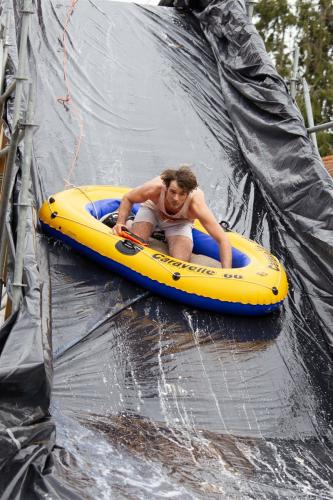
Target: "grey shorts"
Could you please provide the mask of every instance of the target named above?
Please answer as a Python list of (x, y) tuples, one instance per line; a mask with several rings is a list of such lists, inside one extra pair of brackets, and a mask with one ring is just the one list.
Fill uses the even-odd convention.
[(148, 207), (142, 206), (138, 211), (132, 224), (139, 222), (147, 222), (153, 224), (153, 231), (158, 229), (164, 231), (166, 239), (170, 236), (183, 236), (187, 237), (193, 242), (192, 233), (192, 221), (184, 222), (183, 220), (179, 222), (177, 221), (165, 221), (160, 218), (158, 213), (154, 210)]

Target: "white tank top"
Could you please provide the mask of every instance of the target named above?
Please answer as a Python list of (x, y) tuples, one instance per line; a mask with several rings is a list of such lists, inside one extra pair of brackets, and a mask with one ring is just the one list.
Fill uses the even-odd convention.
[(186, 222), (191, 221), (193, 224), (194, 220), (188, 217), (188, 212), (189, 208), (193, 195), (197, 190), (192, 191), (188, 196), (185, 201), (185, 202), (178, 212), (174, 214), (171, 214), (166, 211), (165, 204), (165, 197), (167, 188), (163, 184), (161, 191), (157, 204), (156, 204), (151, 200), (147, 200), (141, 205), (157, 211), (161, 219), (165, 221), (182, 221)]

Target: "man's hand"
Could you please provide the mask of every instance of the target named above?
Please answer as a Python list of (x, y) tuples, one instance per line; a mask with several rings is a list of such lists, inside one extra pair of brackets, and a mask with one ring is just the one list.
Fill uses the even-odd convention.
[(195, 198), (193, 197), (191, 208), (192, 213), (201, 223), (206, 230), (215, 240), (219, 246), (220, 259), (222, 268), (232, 268), (232, 249), (227, 236), (219, 224), (211, 211), (205, 203), (204, 195), (202, 192), (197, 194)]
[(113, 228), (113, 233), (116, 235), (121, 236), (121, 232), (122, 233), (124, 228), (126, 228), (125, 224), (123, 224), (117, 223)]
[(159, 177), (148, 182), (143, 185), (133, 189), (124, 195), (118, 210), (118, 220), (117, 224), (113, 228), (113, 233), (120, 236), (122, 231), (122, 227), (124, 226), (128, 216), (134, 203), (141, 203), (152, 197), (154, 198), (160, 193), (162, 181)]

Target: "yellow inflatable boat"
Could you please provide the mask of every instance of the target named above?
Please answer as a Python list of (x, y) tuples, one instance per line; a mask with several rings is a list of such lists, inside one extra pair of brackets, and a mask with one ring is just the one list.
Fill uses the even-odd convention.
[[(171, 257), (152, 240), (148, 247), (113, 234), (112, 229), (103, 222), (107, 215), (117, 211), (122, 197), (129, 189), (110, 186), (84, 186), (63, 191), (49, 197), (39, 210), (39, 217), (44, 231), (85, 255), (99, 264), (152, 291), (152, 292), (195, 307), (218, 312), (245, 315), (263, 315), (278, 309), (287, 295), (288, 287), (286, 273), (277, 259), (261, 246), (232, 231), (226, 232), (232, 247), (232, 268), (223, 270), (220, 266), (218, 245), (206, 232), (199, 222), (195, 222), (193, 229), (193, 258), (189, 263)], [(133, 208), (134, 215), (140, 206), (136, 204)]]

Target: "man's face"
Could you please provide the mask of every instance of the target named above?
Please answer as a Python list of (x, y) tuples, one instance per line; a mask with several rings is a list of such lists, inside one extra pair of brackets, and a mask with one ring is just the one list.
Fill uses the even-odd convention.
[(183, 204), (184, 204), (188, 194), (187, 192), (180, 188), (176, 180), (174, 180), (170, 182), (169, 188), (167, 188), (166, 195), (166, 200), (168, 205), (174, 210), (180, 209)]

